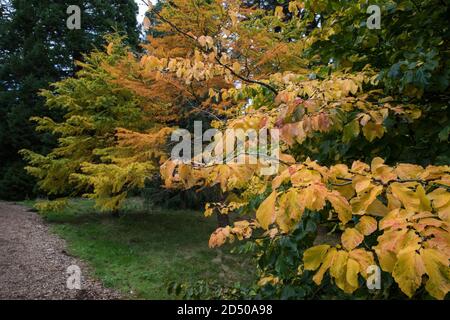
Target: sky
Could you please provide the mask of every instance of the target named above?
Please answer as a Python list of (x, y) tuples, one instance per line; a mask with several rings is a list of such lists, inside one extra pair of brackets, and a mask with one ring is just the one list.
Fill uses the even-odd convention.
[[(147, 7), (144, 3), (144, 1), (140, 0), (135, 0), (139, 7), (139, 13), (137, 19), (140, 24), (143, 21), (144, 15), (147, 9)], [(151, 0), (152, 3), (154, 3), (157, 1), (155, 0)]]

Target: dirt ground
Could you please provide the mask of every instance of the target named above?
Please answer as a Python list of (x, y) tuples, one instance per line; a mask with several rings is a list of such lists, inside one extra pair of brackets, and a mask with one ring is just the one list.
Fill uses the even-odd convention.
[[(120, 299), (120, 295), (113, 290), (104, 288), (100, 282), (87, 276), (88, 270), (86, 264), (67, 254), (64, 240), (49, 232), (49, 228), (37, 214), (30, 211), (25, 207), (5, 202), (0, 202), (0, 299), (114, 299)], [(66, 268), (73, 265), (78, 266), (81, 271), (81, 289), (68, 289), (67, 280), (71, 277)]]

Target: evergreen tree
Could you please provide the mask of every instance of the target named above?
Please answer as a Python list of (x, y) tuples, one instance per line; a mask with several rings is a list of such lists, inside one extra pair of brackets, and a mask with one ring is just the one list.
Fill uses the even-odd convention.
[[(74, 75), (76, 69), (75, 60), (82, 60), (84, 54), (104, 43), (103, 35), (115, 29), (126, 34), (130, 45), (136, 48), (138, 41), (138, 33), (136, 19), (137, 7), (133, 0), (119, 0), (105, 1), (97, 0), (87, 1), (75, 0), (67, 1), (45, 0), (1, 0), (0, 16), (0, 115), (1, 119), (0, 126), (0, 198), (9, 199), (19, 199), (32, 194), (34, 182), (23, 170), (24, 164), (17, 152), (23, 148), (44, 152), (53, 144), (50, 136), (35, 133), (33, 125), (29, 120), (30, 116), (45, 115), (49, 112), (43, 108), (43, 98), (39, 96), (39, 90), (48, 88), (49, 84), (65, 77)], [(69, 16), (66, 11), (69, 5), (78, 5), (81, 10), (81, 30), (71, 30), (67, 28), (66, 21)]]
[(57, 146), (47, 153), (41, 153), (26, 149), (20, 151), (28, 163), (26, 170), (38, 180), (37, 186), (52, 199), (38, 204), (40, 210), (53, 210), (65, 205), (68, 197), (82, 196), (95, 199), (98, 207), (104, 210), (117, 211), (130, 190), (143, 187), (146, 180), (158, 171), (159, 163), (167, 158), (165, 150), (168, 134), (172, 131), (169, 127), (176, 119), (166, 104), (156, 103), (148, 97), (138, 98), (132, 90), (133, 86), (129, 89), (120, 84), (114, 73), (127, 65), (131, 66), (135, 59), (121, 37), (114, 34), (107, 37), (108, 43), (104, 50), (96, 50), (84, 57), (85, 62), (79, 64), (77, 75), (52, 84), (52, 90), (42, 90), (41, 95), (45, 98), (47, 109), (58, 110), (63, 115), (61, 120), (51, 117), (33, 117), (38, 132), (44, 132), (57, 138)]

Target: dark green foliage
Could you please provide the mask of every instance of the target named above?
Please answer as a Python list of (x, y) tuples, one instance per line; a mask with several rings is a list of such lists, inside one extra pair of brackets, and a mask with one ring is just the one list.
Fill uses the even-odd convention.
[(182, 209), (203, 210), (207, 202), (216, 202), (221, 201), (222, 196), (220, 190), (217, 186), (209, 188), (205, 188), (200, 191), (195, 189), (181, 190), (166, 189), (161, 187), (164, 183), (159, 176), (152, 179), (147, 180), (145, 188), (141, 190), (136, 190), (136, 194), (142, 197), (145, 203), (148, 208), (155, 206), (167, 209)]

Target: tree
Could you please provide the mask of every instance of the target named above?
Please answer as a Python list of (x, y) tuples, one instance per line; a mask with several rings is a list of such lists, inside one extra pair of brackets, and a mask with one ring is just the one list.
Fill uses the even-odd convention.
[[(0, 115), (3, 121), (0, 125), (0, 198), (17, 199), (32, 195), (34, 182), (23, 170), (24, 163), (17, 153), (22, 147), (45, 153), (55, 144), (49, 135), (35, 133), (34, 128), (28, 120), (32, 116), (43, 115), (47, 112), (43, 106), (43, 99), (38, 94), (39, 90), (47, 88), (49, 84), (67, 76), (73, 76), (75, 71), (75, 60), (81, 60), (83, 54), (103, 44), (103, 35), (116, 29), (128, 34), (129, 43), (133, 46), (137, 45), (138, 37), (136, 22), (136, 4), (132, 1), (39, 1), (5, 0), (1, 2), (0, 33)], [(66, 20), (69, 16), (66, 12), (69, 5), (78, 5), (82, 11), (81, 30), (69, 30), (66, 25)]]
[[(68, 196), (86, 195), (97, 199), (97, 203), (102, 209), (116, 210), (126, 195), (126, 191), (138, 185), (142, 187), (145, 179), (156, 168), (151, 161), (151, 156), (158, 159), (164, 155), (162, 147), (165, 142), (164, 136), (165, 130), (159, 131), (161, 122), (157, 122), (154, 110), (142, 107), (142, 102), (129, 90), (113, 83), (114, 77), (106, 70), (126, 57), (131, 49), (123, 44), (123, 38), (116, 36), (109, 36), (109, 45), (102, 51), (95, 51), (84, 58), (85, 62), (79, 63), (80, 69), (75, 77), (68, 78), (52, 85), (53, 90), (43, 90), (41, 94), (46, 100), (47, 107), (51, 110), (55, 109), (64, 115), (62, 121), (48, 117), (33, 117), (39, 132), (45, 132), (56, 137), (58, 142), (56, 147), (46, 154), (41, 154), (28, 150), (21, 150), (28, 162), (27, 171), (38, 180), (38, 187), (48, 195), (56, 199), (40, 204), (41, 209), (53, 209), (65, 204)], [(130, 148), (137, 150), (139, 143), (148, 144), (153, 147), (152, 154), (146, 153), (142, 164), (137, 164), (138, 157), (126, 158)], [(130, 130), (152, 130), (156, 133), (136, 135)], [(152, 139), (160, 139), (159, 145)], [(129, 140), (133, 140), (133, 146), (129, 146)]]
[[(210, 161), (202, 164), (169, 160), (160, 168), (168, 188), (188, 188), (220, 185), (223, 191), (233, 194), (223, 203), (208, 204), (205, 214), (210, 215), (214, 207), (224, 213), (237, 211), (255, 218), (236, 221), (233, 225), (217, 229), (210, 238), (210, 247), (221, 245), (228, 240), (257, 238), (250, 247), (256, 248), (260, 275), (258, 295), (287, 298), (330, 295), (335, 285), (344, 294), (364, 294), (372, 298), (378, 294), (359, 286), (363, 279), (367, 279), (369, 265), (378, 265), (394, 282), (386, 290), (391, 295), (398, 291), (412, 298), (422, 286), (429, 295), (442, 300), (450, 290), (449, 241), (450, 170), (448, 154), (448, 45), (449, 29), (445, 21), (448, 8), (439, 1), (380, 1), (381, 10), (387, 16), (380, 31), (366, 28), (366, 1), (291, 1), (287, 9), (294, 14), (290, 20), (283, 19), (285, 10), (276, 8), (273, 13), (241, 6), (237, 1), (206, 3), (222, 14), (209, 17), (202, 13), (202, 36), (183, 23), (179, 17), (189, 4), (175, 0), (158, 14), (161, 24), (197, 46), (196, 63), (203, 67), (194, 69), (197, 74), (219, 73), (230, 83), (240, 82), (238, 87), (209, 89), (218, 114), (226, 104), (226, 123), (216, 123), (218, 128), (262, 130), (273, 127), (281, 131), (281, 154), (279, 159), (264, 159), (252, 165)], [(338, 244), (324, 243), (316, 246), (318, 230), (324, 226), (335, 233)], [(267, 166), (267, 160), (280, 167), (274, 176), (260, 175), (260, 168)], [(216, 141), (216, 155), (230, 156), (222, 146), (230, 135)], [(184, 69), (191, 62), (174, 69), (188, 84), (190, 72)], [(321, 27), (311, 30), (311, 24), (319, 15)], [(250, 152), (244, 152), (244, 159), (254, 157)], [(431, 25), (443, 26), (438, 32)]]
[[(187, 123), (188, 118), (200, 113), (210, 116), (207, 110), (203, 110), (199, 102), (208, 97), (208, 91), (201, 82), (194, 80), (187, 87), (184, 79), (180, 80), (173, 71), (162, 72), (161, 64), (168, 63), (170, 56), (195, 55), (195, 47), (177, 34), (172, 33), (162, 24), (162, 28), (149, 37), (149, 43), (143, 46), (144, 53), (139, 55), (132, 52), (131, 48), (126, 49), (121, 55), (114, 55), (114, 60), (97, 52), (89, 60), (89, 64), (80, 64), (83, 68), (77, 76), (56, 84), (55, 92), (43, 91), (49, 108), (61, 109), (65, 119), (61, 122), (43, 117), (35, 117), (40, 131), (63, 136), (59, 140), (58, 146), (45, 155), (24, 150), (23, 152), (30, 164), (27, 168), (38, 180), (38, 184), (49, 196), (83, 194), (96, 199), (99, 207), (104, 210), (118, 211), (130, 188), (143, 187), (145, 181), (151, 178), (157, 161), (164, 156), (165, 150), (162, 146), (171, 127), (180, 124)], [(113, 113), (116, 109), (104, 110), (100, 108), (111, 108), (115, 103), (99, 100), (99, 96), (107, 96), (107, 100), (122, 101), (120, 88), (139, 98), (135, 105), (118, 105), (118, 108), (137, 107), (141, 110), (140, 127), (135, 126), (131, 119), (125, 118), (125, 122), (110, 121), (107, 133), (110, 144), (105, 145), (104, 133), (98, 130), (88, 131), (95, 143), (83, 147), (86, 133), (80, 129), (81, 124), (77, 122), (75, 129), (72, 116), (93, 118), (84, 125), (96, 128), (96, 114), (100, 109), (108, 121), (110, 117), (117, 118)], [(65, 200), (42, 204), (42, 208), (52, 208), (65, 204)], [(225, 84), (222, 77), (214, 77), (210, 82), (220, 82), (223, 88)], [(106, 47), (109, 53), (117, 44), (113, 41)], [(91, 91), (85, 92), (85, 87), (94, 87)], [(102, 129), (105, 124), (99, 123)]]

